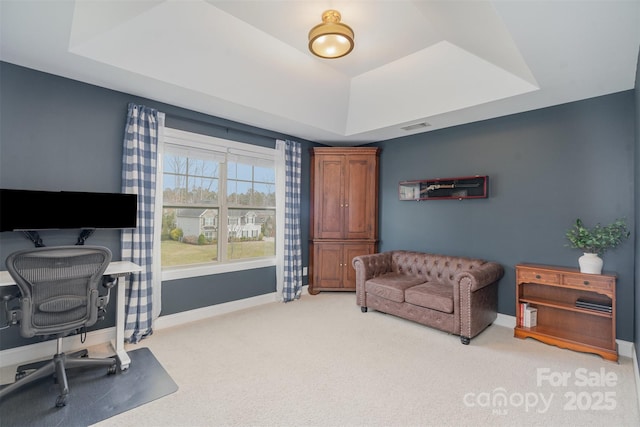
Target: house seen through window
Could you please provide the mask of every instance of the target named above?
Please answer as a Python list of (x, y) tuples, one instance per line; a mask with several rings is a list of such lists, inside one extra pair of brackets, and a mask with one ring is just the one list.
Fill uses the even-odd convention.
[(162, 226), (160, 235), (162, 270), (232, 263), (243, 261), (275, 257), (276, 205), (276, 180), (274, 150), (260, 147), (167, 129), (161, 162), (162, 176)]

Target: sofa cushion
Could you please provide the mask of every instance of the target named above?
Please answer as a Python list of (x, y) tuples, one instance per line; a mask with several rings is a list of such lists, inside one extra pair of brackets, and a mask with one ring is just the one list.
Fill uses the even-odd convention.
[(428, 282), (410, 288), (405, 290), (405, 301), (408, 303), (432, 309), (446, 313), (453, 313), (453, 290), (452, 286), (446, 284), (435, 282)]
[(366, 292), (371, 293), (383, 298), (393, 301), (401, 303), (405, 301), (405, 290), (419, 284), (424, 283), (424, 279), (415, 276), (395, 273), (387, 273), (373, 278), (366, 281), (365, 286)]

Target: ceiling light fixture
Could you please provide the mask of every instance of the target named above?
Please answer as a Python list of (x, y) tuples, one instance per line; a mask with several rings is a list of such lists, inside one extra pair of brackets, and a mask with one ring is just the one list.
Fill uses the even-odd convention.
[(322, 58), (333, 59), (343, 57), (352, 51), (354, 47), (354, 34), (352, 29), (348, 26), (340, 22), (341, 18), (341, 14), (335, 10), (327, 10), (322, 15), (322, 23), (312, 28), (309, 33), (309, 50), (315, 55)]

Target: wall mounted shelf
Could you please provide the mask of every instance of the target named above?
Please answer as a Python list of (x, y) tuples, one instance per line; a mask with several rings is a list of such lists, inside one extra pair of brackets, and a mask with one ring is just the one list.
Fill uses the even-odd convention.
[(456, 199), (458, 200), (488, 197), (488, 176), (475, 175), (475, 176), (458, 177), (450, 178), (440, 178), (424, 180), (403, 181), (399, 183), (399, 199), (402, 201), (412, 200), (416, 201), (425, 200), (433, 200)]

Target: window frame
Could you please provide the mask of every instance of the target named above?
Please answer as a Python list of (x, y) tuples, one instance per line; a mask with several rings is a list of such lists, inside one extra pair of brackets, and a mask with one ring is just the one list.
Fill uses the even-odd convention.
[[(187, 151), (191, 150), (196, 153), (200, 151), (225, 153), (225, 163), (229, 161), (229, 157), (240, 155), (259, 158), (273, 163), (276, 177), (275, 181), (276, 203), (275, 209), (276, 229), (280, 229), (282, 226), (278, 212), (280, 208), (279, 201), (280, 193), (284, 194), (285, 190), (278, 178), (279, 172), (279, 163), (276, 149), (234, 141), (176, 129), (165, 127), (161, 143), (158, 147), (157, 175), (155, 207), (156, 211), (155, 219), (156, 225), (154, 232), (155, 236), (154, 253), (161, 254), (161, 234), (162, 214), (164, 207), (163, 194), (164, 154), (167, 145), (179, 146)], [(275, 252), (273, 256), (236, 260), (218, 261), (206, 264), (199, 264), (171, 267), (165, 269), (160, 265), (160, 274), (163, 281), (218, 274), (251, 269), (275, 266), (278, 254), (278, 245), (276, 239)], [(227, 200), (219, 200), (217, 208), (221, 210), (238, 209), (238, 207), (227, 204)], [(220, 175), (220, 188), (226, 184), (226, 166)], [(226, 243), (218, 246), (219, 251), (226, 250)], [(221, 215), (219, 213), (219, 223), (223, 224)], [(156, 257), (161, 261), (161, 256)]]

